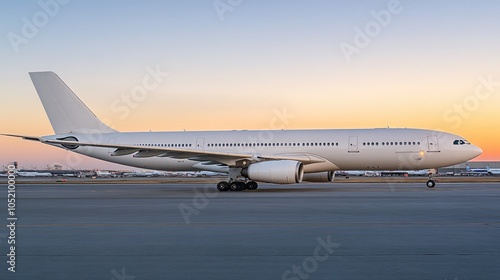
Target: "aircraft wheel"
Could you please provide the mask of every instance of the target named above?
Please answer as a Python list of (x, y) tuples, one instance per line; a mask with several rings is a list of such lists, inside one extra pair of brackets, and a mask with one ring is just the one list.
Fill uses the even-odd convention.
[(426, 182), (426, 186), (429, 188), (434, 188), (436, 184), (434, 180), (429, 180)]
[(258, 188), (258, 184), (254, 181), (251, 181), (246, 184), (246, 188), (249, 190), (256, 190)]
[(229, 185), (229, 189), (232, 191), (239, 191), (241, 190), (241, 186), (239, 182), (233, 182)]
[(238, 182), (239, 186), (239, 190), (242, 191), (246, 190), (247, 188), (247, 186), (245, 182)]
[(227, 191), (229, 190), (229, 186), (227, 182), (223, 181), (222, 181), (217, 184), (217, 189), (221, 192)]

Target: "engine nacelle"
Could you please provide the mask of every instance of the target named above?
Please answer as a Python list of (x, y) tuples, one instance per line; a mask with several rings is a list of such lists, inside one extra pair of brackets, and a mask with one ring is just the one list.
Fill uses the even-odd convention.
[(309, 173), (305, 173), (303, 177), (303, 181), (312, 182), (333, 182), (334, 180), (335, 175), (335, 171), (328, 171), (326, 172), (321, 172)]
[(255, 163), (242, 170), (241, 174), (247, 177), (252, 180), (263, 182), (281, 184), (286, 184), (301, 183), (304, 173), (303, 169), (303, 165), (300, 161), (284, 160), (276, 160), (274, 161), (267, 161)]

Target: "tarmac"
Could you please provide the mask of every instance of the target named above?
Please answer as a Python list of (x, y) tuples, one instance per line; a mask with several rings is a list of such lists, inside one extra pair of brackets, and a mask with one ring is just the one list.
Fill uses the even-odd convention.
[[(443, 279), (500, 279), (500, 183), (439, 183), (433, 190), (420, 183), (349, 183), (284, 185), (261, 184), (257, 191), (217, 192), (213, 183), (199, 184), (21, 184), (16, 186), (16, 273), (8, 271), (9, 237), (11, 233), (5, 225), (0, 231), (0, 279), (96, 279), (129, 280), (152, 279)], [(3, 224), (7, 224), (7, 183), (0, 185), (0, 196)]]

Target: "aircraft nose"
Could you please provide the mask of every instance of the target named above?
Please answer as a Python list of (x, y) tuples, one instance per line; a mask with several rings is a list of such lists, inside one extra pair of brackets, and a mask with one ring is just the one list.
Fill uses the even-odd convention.
[(483, 152), (484, 151), (480, 148), (476, 146), (472, 145), (471, 146), (471, 157), (474, 158), (482, 154)]

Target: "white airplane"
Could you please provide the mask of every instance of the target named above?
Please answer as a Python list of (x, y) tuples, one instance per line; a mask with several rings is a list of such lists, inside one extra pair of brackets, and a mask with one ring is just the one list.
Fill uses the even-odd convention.
[[(34, 136), (3, 134), (29, 140), (36, 141), (102, 160), (140, 168), (170, 171), (207, 171), (228, 173), (227, 181), (222, 181), (217, 184), (218, 191), (251, 189), (258, 189), (256, 181), (280, 184), (292, 184), (304, 181), (315, 182), (332, 182), (335, 170), (413, 170), (437, 168), (461, 163), (476, 157), (482, 153), (481, 149), (469, 143), (461, 136), (433, 130), (415, 129), (345, 129), (311, 130), (244, 131), (153, 132), (119, 132), (100, 121), (54, 72), (32, 72), (30, 75), (56, 135)], [(431, 178), (426, 185), (431, 188), (435, 186), (435, 183)]]
[(394, 170), (382, 171), (381, 174), (383, 176), (427, 176), (431, 174), (435, 174), (435, 171), (427, 169), (424, 169), (420, 170)]
[(157, 171), (133, 171), (131, 172), (127, 172), (123, 173), (123, 176), (130, 177), (156, 177), (165, 175), (161, 172)]
[(108, 171), (102, 171), (96, 170), (95, 173), (97, 177), (111, 177), (114, 175), (112, 174)]
[(377, 171), (366, 171), (364, 175), (366, 177), (380, 177), (381, 175), (381, 173)]
[(498, 168), (493, 168), (493, 169), (488, 166), (487, 165), (487, 170), (490, 175), (500, 175), (500, 169)]
[(346, 171), (338, 172), (344, 176), (348, 177), (349, 176), (365, 176), (366, 171), (362, 170), (348, 170)]
[(466, 164), (466, 171), (461, 173), (462, 176), (483, 176), (490, 175), (488, 169), (478, 168), (473, 168), (472, 170), (468, 164)]
[(225, 174), (223, 173), (207, 171), (199, 171), (195, 173), (195, 176), (198, 177), (206, 177), (221, 176)]
[(21, 177), (50, 177), (54, 175), (52, 173), (44, 172), (34, 172), (20, 171), (16, 171), (15, 174)]

